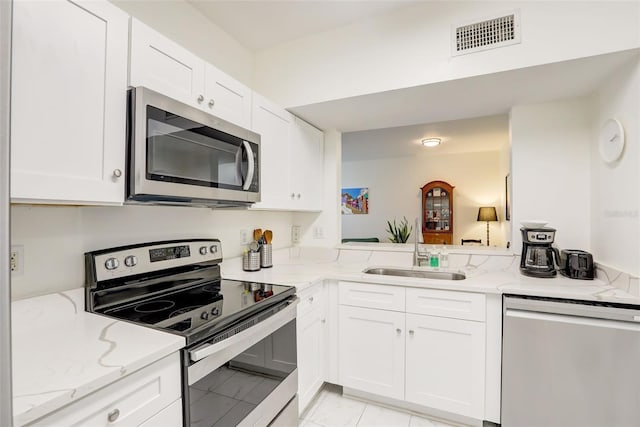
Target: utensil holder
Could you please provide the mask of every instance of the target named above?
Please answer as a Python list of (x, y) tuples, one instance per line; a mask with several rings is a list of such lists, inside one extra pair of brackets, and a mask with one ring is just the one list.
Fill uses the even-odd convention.
[(243, 256), (242, 262), (242, 266), (244, 271), (256, 271), (260, 270), (260, 258), (261, 260), (260, 252), (253, 252), (249, 251), (251, 252), (246, 252)]
[(272, 245), (270, 244), (263, 244), (260, 249), (260, 266), (263, 268), (267, 268), (272, 267)]

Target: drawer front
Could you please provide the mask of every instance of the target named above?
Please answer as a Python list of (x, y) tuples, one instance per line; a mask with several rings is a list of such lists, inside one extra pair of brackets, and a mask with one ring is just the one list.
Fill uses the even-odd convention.
[(327, 285), (323, 282), (315, 285), (298, 294), (299, 301), (297, 307), (297, 316), (301, 317), (317, 309), (323, 309), (325, 306)]
[(121, 379), (65, 407), (60, 410), (33, 423), (34, 426), (90, 426), (94, 427), (107, 426), (138, 426), (173, 403), (181, 397), (180, 366), (180, 354), (176, 352), (151, 365)]
[(405, 311), (405, 288), (398, 286), (392, 286), (362, 283), (346, 282), (339, 282), (339, 304), (353, 306), (403, 312)]
[(485, 295), (481, 294), (451, 291), (430, 289), (407, 288), (406, 303), (407, 312), (411, 313), (442, 317), (478, 321), (485, 321), (486, 306)]

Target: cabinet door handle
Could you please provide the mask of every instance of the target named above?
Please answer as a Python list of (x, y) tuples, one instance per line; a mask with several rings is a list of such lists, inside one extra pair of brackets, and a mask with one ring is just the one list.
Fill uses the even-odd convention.
[(412, 335), (414, 334), (414, 330), (409, 330), (409, 334)]
[(120, 414), (119, 408), (118, 410), (117, 408), (115, 409), (109, 413), (107, 417), (109, 422), (111, 423), (115, 422), (118, 418)]
[(297, 199), (299, 199), (301, 198), (301, 194), (299, 193), (297, 193), (297, 197), (296, 195)]
[(198, 96), (197, 101), (198, 103), (202, 103), (204, 101), (204, 97), (202, 94)]
[(309, 297), (308, 299), (310, 303), (312, 303), (314, 299), (313, 295), (312, 297)]
[(122, 171), (119, 169), (114, 169), (113, 174), (114, 177), (116, 178), (120, 178), (122, 175)]
[(399, 334), (403, 331), (399, 328), (396, 328), (396, 333)]
[(291, 198), (294, 199), (295, 197), (295, 193), (291, 193)]
[(210, 99), (208, 103), (208, 105), (210, 108), (214, 108), (212, 107), (216, 104), (215, 103), (214, 99)]
[(325, 324), (323, 323), (326, 323), (326, 319), (322, 319), (321, 322), (321, 323)]

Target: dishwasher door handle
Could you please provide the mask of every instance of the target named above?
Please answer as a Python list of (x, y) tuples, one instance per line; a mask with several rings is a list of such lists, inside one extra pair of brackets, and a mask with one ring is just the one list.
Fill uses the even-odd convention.
[(623, 321), (574, 316), (568, 315), (544, 313), (531, 311), (511, 309), (507, 309), (504, 316), (508, 317), (534, 320), (579, 325), (598, 327), (612, 329), (628, 330), (631, 331), (640, 332), (640, 323), (635, 323)]

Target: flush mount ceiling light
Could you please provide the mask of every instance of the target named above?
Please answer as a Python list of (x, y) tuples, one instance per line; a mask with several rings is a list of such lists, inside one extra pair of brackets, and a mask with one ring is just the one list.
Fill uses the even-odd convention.
[(439, 138), (425, 138), (427, 139), (422, 139), (422, 142), (423, 146), (428, 147), (435, 147), (441, 144), (441, 139)]

